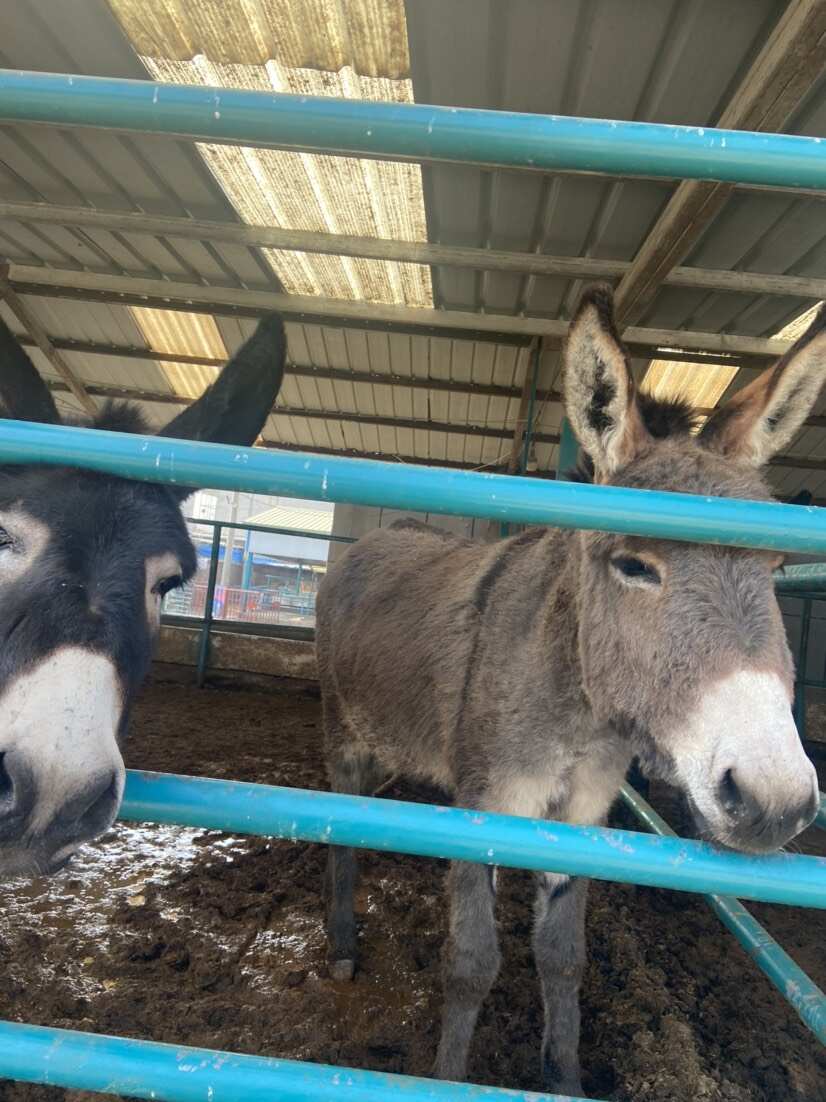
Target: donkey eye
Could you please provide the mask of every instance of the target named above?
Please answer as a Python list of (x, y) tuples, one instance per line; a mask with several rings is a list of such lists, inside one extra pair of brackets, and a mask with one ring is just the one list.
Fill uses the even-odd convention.
[(183, 585), (183, 578), (179, 573), (160, 580), (153, 588), (153, 592), (162, 597), (174, 589), (179, 588)]
[(4, 529), (0, 527), (0, 550), (11, 549), (13, 544), (11, 535)]
[(653, 585), (661, 584), (660, 574), (654, 566), (644, 560), (631, 556), (618, 556), (611, 559), (611, 564), (614, 569), (625, 578), (634, 582)]

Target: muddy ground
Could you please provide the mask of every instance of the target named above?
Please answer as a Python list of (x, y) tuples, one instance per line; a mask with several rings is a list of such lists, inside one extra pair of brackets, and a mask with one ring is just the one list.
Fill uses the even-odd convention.
[[(364, 854), (359, 906), (363, 921), (362, 969), (353, 985), (334, 985), (326, 976), (320, 893), (323, 850), (315, 845), (233, 838), (197, 830), (121, 825), (54, 881), (6, 885), (0, 900), (0, 1017), (173, 1042), (415, 1074), (428, 1074), (437, 1041), (440, 954), (445, 928), (442, 888), (444, 863), (400, 856)], [(605, 883), (593, 884), (588, 919), (590, 958), (584, 986), (582, 1056), (590, 1095), (624, 1102), (826, 1102), (826, 1054), (699, 899), (688, 895)], [(308, 691), (269, 693), (192, 688), (156, 682), (148, 689), (135, 716), (127, 759), (132, 767), (322, 788), (319, 701)], [(481, 1083), (536, 1089), (541, 1016), (530, 951), (531, 885), (526, 874), (508, 873), (500, 879), (504, 969), (481, 1017), (473, 1049), (470, 1078)], [(754, 910), (819, 984), (826, 985), (826, 913), (756, 905)], [(97, 1096), (0, 1082), (2, 1102), (92, 1098)], [(428, 793), (399, 785), (387, 795), (425, 799)], [(809, 831), (800, 848), (812, 852), (819, 835)]]

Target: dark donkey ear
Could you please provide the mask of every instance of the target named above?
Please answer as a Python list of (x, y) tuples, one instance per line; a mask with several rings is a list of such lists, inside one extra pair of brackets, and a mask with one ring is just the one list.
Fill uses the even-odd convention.
[(808, 329), (773, 367), (769, 368), (738, 392), (708, 420), (699, 436), (700, 442), (709, 449), (760, 467), (774, 454), (790, 442), (799, 430), (817, 399), (826, 377), (826, 303), (820, 309)]
[(283, 377), (286, 352), (286, 339), (282, 318), (272, 313), (260, 321), (255, 332), (224, 367), (216, 380), (196, 401), (159, 431), (159, 436), (250, 446), (258, 437), (269, 415), (280, 388)]
[[(237, 445), (251, 446), (260, 434), (272, 409), (283, 379), (286, 351), (286, 338), (283, 322), (279, 315), (271, 314), (260, 321), (255, 332), (224, 367), (216, 380), (196, 401), (159, 431), (159, 436)], [(174, 491), (178, 497), (186, 498), (194, 491), (190, 488), (178, 487)]]
[(0, 414), (15, 419), (36, 422), (59, 424), (61, 419), (51, 393), (34, 365), (4, 321), (0, 317)]

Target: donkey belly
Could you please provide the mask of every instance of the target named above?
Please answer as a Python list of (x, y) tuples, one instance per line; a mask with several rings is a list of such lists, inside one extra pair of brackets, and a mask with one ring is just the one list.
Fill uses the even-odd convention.
[(423, 700), (420, 708), (413, 707), (411, 711), (378, 707), (357, 698), (349, 701), (346, 696), (341, 701), (342, 716), (347, 734), (363, 752), (368, 752), (386, 776), (398, 774), (435, 784), (451, 792), (454, 787), (447, 742), (438, 719)]

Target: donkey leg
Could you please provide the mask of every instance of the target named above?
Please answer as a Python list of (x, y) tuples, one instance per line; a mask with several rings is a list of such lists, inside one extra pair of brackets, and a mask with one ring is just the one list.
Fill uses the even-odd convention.
[(444, 998), (441, 1036), (436, 1060), (435, 1073), (438, 1078), (461, 1081), (465, 1078), (470, 1045), (479, 1010), (498, 973), (500, 960), (495, 923), (495, 898), (494, 869), (458, 861), (452, 863), (448, 879), (450, 926), (444, 973)]
[(588, 880), (552, 874), (540, 874), (538, 878), (538, 891), (536, 896), (533, 947), (543, 995), (545, 1023), (542, 1050), (542, 1067), (543, 1089), (553, 1093), (582, 1095), (578, 1050), (580, 1023), (579, 994), (585, 959), (585, 908)]
[[(353, 978), (356, 964), (356, 924), (354, 910), (354, 891), (356, 886), (358, 871), (355, 850), (349, 847), (329, 846), (326, 883), (328, 955), (330, 974), (334, 980), (345, 981)], [(357, 747), (349, 747), (345, 754), (337, 754), (327, 760), (332, 791), (357, 795), (370, 791), (376, 774), (374, 757), (367, 751)]]

